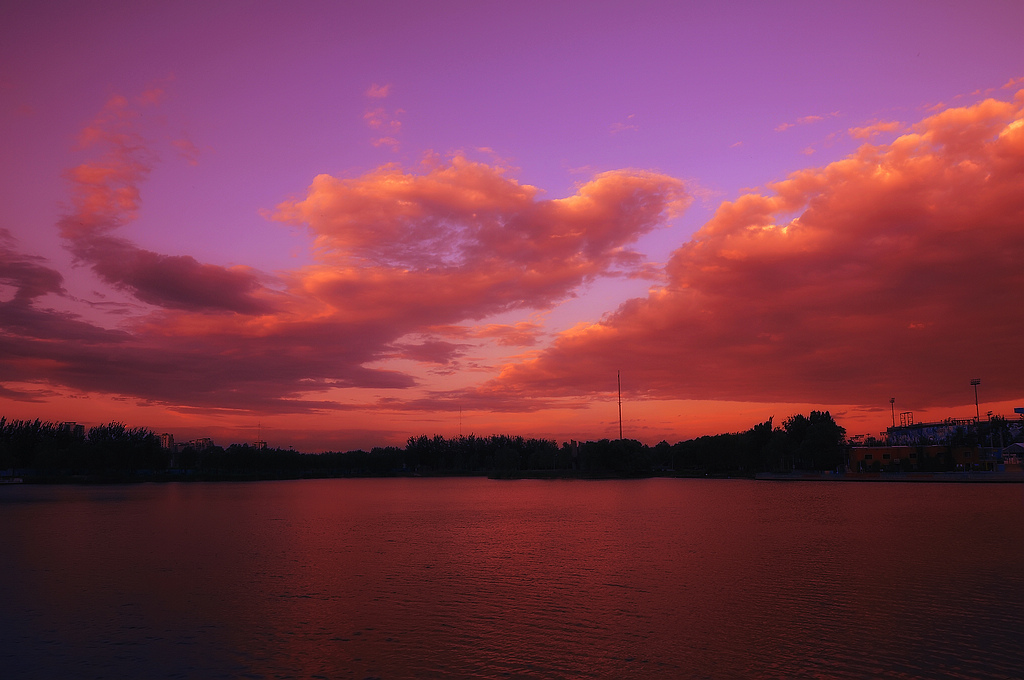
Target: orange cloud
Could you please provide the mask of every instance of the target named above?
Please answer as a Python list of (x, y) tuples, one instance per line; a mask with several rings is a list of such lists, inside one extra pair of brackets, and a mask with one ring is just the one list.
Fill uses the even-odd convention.
[[(324, 175), (316, 177), (305, 199), (282, 203), (276, 217), (284, 222), (307, 226), (313, 233), (320, 263), (290, 274), (289, 294), (324, 310), (321, 318), (389, 334), (388, 342), (412, 333), (431, 332), (441, 326), (515, 310), (548, 308), (569, 297), (577, 287), (599, 276), (628, 273), (644, 262), (628, 245), (684, 208), (689, 200), (680, 181), (660, 175), (631, 171), (605, 173), (579, 188), (574, 197), (538, 201), (539, 190), (506, 177), (502, 169), (456, 157), (449, 165), (436, 165), (417, 175), (390, 165), (357, 179), (340, 179)], [(531, 344), (531, 325), (510, 327), (492, 326), (466, 333), (463, 337), (497, 338), (499, 345)], [(447, 348), (436, 344), (419, 348), (419, 357), (436, 350), (448, 361)]]
[(575, 397), (607, 391), (608, 376), (621, 368), (640, 397), (859, 404), (883, 403), (894, 392), (917, 407), (961, 404), (969, 399), (967, 379), (982, 376), (991, 400), (1019, 398), (1024, 377), (1018, 338), (1024, 337), (1024, 317), (1016, 312), (1024, 282), (1024, 94), (1013, 103), (989, 100), (970, 107), (949, 109), (926, 119), (887, 146), (865, 146), (849, 157), (826, 166), (801, 171), (759, 193), (751, 193), (722, 204), (715, 215), (666, 265), (669, 283), (642, 299), (630, 300), (604, 320), (568, 331), (532, 360), (506, 366), (500, 377), (475, 392), (480, 399), (563, 395)]
[[(602, 174), (565, 199), (538, 200), (539, 190), (506, 177), (503, 170), (457, 157), (449, 164), (432, 166), (419, 175), (390, 165), (356, 179), (317, 176), (304, 199), (284, 202), (275, 217), (292, 224), (305, 225), (314, 234), (319, 263), (282, 276), (287, 286), (288, 307), (245, 324), (226, 316), (179, 314), (155, 318), (145, 334), (166, 336), (217, 352), (229, 342), (236, 348), (218, 369), (225, 374), (223, 385), (240, 384), (239, 373), (264, 374), (266, 365), (275, 366), (275, 383), (249, 387), (246, 397), (236, 394), (226, 403), (245, 403), (251, 398), (292, 399), (296, 408), (305, 403), (298, 395), (337, 386), (410, 386), (414, 379), (398, 372), (364, 368), (366, 363), (395, 357), (448, 367), (469, 345), (446, 342), (429, 336), (438, 325), (483, 318), (507, 310), (549, 307), (573, 294), (574, 289), (595, 277), (629, 269), (638, 259), (628, 245), (685, 207), (689, 199), (680, 181), (651, 173), (624, 171)], [(499, 346), (529, 343), (533, 325), (474, 328), (469, 338), (497, 338)], [(413, 342), (401, 339), (416, 335), (424, 339)]]
[(636, 170), (605, 172), (579, 188), (575, 195), (564, 199), (537, 200), (538, 189), (506, 177), (504, 170), (456, 156), (450, 164), (430, 166), (424, 174), (408, 173), (396, 166), (387, 166), (358, 179), (340, 179), (325, 175), (317, 176), (304, 200), (281, 203), (275, 219), (311, 228), (320, 257), (329, 262), (369, 262), (411, 269), (431, 270), (440, 277), (458, 266), (460, 272), (473, 271), (480, 280), (506, 276), (501, 270), (512, 267), (527, 280), (544, 281), (560, 277), (579, 280), (634, 262), (638, 256), (627, 248), (628, 244), (683, 211), (691, 201), (679, 179)]

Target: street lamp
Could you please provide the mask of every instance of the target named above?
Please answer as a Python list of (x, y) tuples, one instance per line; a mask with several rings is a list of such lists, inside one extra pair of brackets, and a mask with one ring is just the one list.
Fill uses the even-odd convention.
[(978, 404), (978, 386), (981, 382), (979, 378), (971, 379), (970, 384), (974, 386), (976, 401), (976, 421), (980, 421), (980, 410)]

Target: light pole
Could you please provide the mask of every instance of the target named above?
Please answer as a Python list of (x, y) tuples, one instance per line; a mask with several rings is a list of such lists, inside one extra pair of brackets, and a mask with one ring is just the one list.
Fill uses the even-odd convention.
[(893, 428), (895, 428), (895, 424), (894, 407), (895, 398), (891, 397), (889, 401), (891, 406), (892, 424)]
[(621, 371), (617, 371), (618, 399), (619, 427), (619, 439), (622, 440), (622, 420), (621, 397)]
[(980, 411), (978, 403), (978, 386), (981, 382), (979, 378), (971, 379), (970, 383), (974, 388), (976, 400), (976, 421), (980, 421)]

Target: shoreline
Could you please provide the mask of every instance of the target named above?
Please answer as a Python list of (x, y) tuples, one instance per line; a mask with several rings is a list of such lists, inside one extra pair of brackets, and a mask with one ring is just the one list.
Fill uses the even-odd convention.
[(765, 481), (819, 481), (842, 482), (901, 482), (924, 483), (1024, 483), (1024, 472), (1015, 471), (1011, 472), (982, 471), (970, 472), (885, 472), (841, 473), (805, 471), (807, 472), (777, 473), (758, 473), (754, 479)]
[(387, 479), (407, 478), (414, 479), (482, 477), (498, 481), (512, 481), (529, 479), (598, 481), (607, 480), (630, 480), (655, 478), (678, 479), (744, 479), (760, 481), (803, 482), (890, 482), (917, 483), (1024, 483), (1024, 471), (928, 472), (890, 472), (838, 473), (827, 471), (797, 471), (785, 473), (765, 472), (752, 475), (740, 473), (665, 472), (637, 475), (588, 474), (580, 471), (523, 470), (510, 474), (479, 471), (460, 473), (367, 475), (340, 474), (334, 475), (213, 474), (209, 473), (192, 474), (98, 475), (49, 475), (10, 477), (0, 478), (1, 486), (40, 485), (89, 485), (163, 483), (194, 483), (288, 481), (311, 479)]

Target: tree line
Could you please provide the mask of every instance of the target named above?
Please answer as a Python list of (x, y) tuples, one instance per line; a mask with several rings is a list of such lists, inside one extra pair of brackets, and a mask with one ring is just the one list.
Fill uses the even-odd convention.
[(653, 447), (633, 439), (564, 442), (508, 435), (442, 437), (411, 436), (404, 447), (390, 446), (343, 452), (302, 453), (289, 449), (252, 447), (247, 444), (171, 450), (161, 448), (158, 436), (150, 430), (113, 422), (78, 432), (62, 423), (0, 419), (0, 470), (38, 481), (70, 479), (123, 480), (150, 478), (217, 479), (258, 479), (320, 477), (421, 475), (488, 475), (501, 478), (578, 476), (583, 477), (638, 477), (654, 475), (752, 475), (761, 472), (793, 470), (833, 470), (845, 465), (845, 431), (827, 411), (812, 411), (809, 416), (793, 415), (776, 428), (771, 418), (743, 432), (704, 436), (670, 445), (664, 440)]

